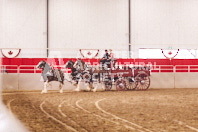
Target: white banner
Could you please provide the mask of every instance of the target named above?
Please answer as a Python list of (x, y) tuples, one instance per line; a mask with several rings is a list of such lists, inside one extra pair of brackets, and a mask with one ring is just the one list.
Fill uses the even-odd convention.
[(13, 58), (17, 57), (20, 53), (21, 49), (9, 49), (5, 48), (7, 49), (1, 49), (2, 55), (7, 58)]

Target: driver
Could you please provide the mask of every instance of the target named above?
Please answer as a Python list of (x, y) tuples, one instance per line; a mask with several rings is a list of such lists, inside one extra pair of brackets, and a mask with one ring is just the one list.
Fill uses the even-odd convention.
[(105, 49), (105, 53), (100, 61), (100, 63), (102, 66), (108, 62), (109, 63), (111, 61), (110, 56), (107, 49), (106, 51)]

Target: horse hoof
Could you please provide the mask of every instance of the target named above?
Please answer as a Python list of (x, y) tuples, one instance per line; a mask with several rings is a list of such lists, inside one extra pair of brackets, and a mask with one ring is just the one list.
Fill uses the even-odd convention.
[(46, 91), (42, 91), (41, 94), (48, 93)]
[(96, 92), (96, 89), (93, 89), (93, 92)]
[(87, 91), (91, 91), (91, 89), (87, 89)]
[(79, 92), (81, 90), (78, 89), (73, 90)]

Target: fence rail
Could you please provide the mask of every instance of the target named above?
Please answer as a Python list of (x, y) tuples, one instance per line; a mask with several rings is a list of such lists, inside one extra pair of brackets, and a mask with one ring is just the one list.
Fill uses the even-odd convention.
[[(15, 65), (0, 65), (0, 73), (41, 73), (42, 71), (41, 69), (37, 69), (36, 66), (37, 65), (19, 65), (21, 66)], [(60, 69), (65, 73), (70, 73), (71, 70), (69, 69), (64, 69), (64, 66), (62, 65), (57, 65), (53, 66), (53, 68), (57, 68)]]
[[(156, 73), (173, 72), (198, 72), (198, 65), (174, 65), (176, 66), (170, 65), (152, 65), (148, 67), (152, 68), (151, 69), (151, 72)], [(19, 65), (21, 66), (15, 65), (0, 65), (0, 73), (40, 73), (43, 71), (40, 69), (38, 69), (37, 70), (36, 65)], [(54, 65), (53, 68), (57, 68), (62, 70), (65, 73), (69, 73), (72, 71), (69, 69), (65, 69), (63, 65)], [(141, 65), (132, 65), (129, 67), (134, 67), (139, 66)]]

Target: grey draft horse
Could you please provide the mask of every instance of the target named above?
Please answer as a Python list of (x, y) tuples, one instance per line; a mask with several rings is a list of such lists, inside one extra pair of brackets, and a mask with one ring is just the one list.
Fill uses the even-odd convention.
[(75, 85), (76, 84), (78, 84), (79, 77), (77, 76), (79, 75), (77, 70), (76, 69), (75, 67), (74, 69), (74, 62), (71, 60), (70, 60), (65, 64), (64, 68), (68, 69), (69, 67), (71, 70), (71, 74), (69, 76), (70, 80), (68, 81)]
[(61, 83), (59, 85), (60, 93), (63, 93), (63, 89), (62, 86), (64, 83), (64, 74), (61, 70), (57, 69), (53, 69), (53, 67), (50, 67), (50, 65), (44, 61), (42, 61), (44, 60), (40, 61), (36, 67), (39, 69), (42, 69), (41, 77), (42, 75), (44, 82), (44, 88), (41, 93), (47, 93), (47, 87), (48, 83), (52, 81), (57, 81)]
[(87, 90), (89, 91), (93, 90), (95, 92), (97, 89), (98, 85), (100, 82), (100, 71), (99, 67), (89, 66), (83, 61), (81, 59), (77, 59), (77, 60), (74, 64), (74, 62), (70, 60), (66, 63), (65, 68), (70, 68), (72, 72), (71, 75), (74, 81), (75, 79), (78, 85), (76, 89), (74, 90), (76, 91), (80, 91), (80, 87), (79, 86), (81, 85), (79, 85), (82, 80), (86, 83), (84, 84), (87, 85)]

